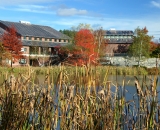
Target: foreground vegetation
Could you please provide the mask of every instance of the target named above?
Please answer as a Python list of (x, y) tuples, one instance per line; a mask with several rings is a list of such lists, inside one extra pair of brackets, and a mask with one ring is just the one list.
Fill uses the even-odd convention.
[[(61, 66), (59, 67), (37, 68), (28, 67), (26, 68), (0, 68), (1, 75), (0, 79), (4, 79), (0, 87), (0, 129), (18, 129), (22, 130), (39, 129), (61, 129), (67, 130), (69, 129), (90, 130), (123, 129), (159, 129), (160, 115), (160, 108), (157, 89), (158, 75), (158, 68), (153, 69), (155, 75), (151, 82), (150, 84), (146, 84), (147, 77), (144, 76), (142, 83), (141, 84), (136, 76), (134, 81), (129, 82), (135, 82), (135, 86), (138, 91), (133, 95), (133, 99), (129, 101), (125, 99), (127, 92), (125, 88), (128, 81), (125, 80), (125, 76), (129, 74), (136, 75), (140, 74), (144, 75), (148, 74), (145, 68), (131, 68), (103, 67), (86, 66), (78, 67), (69, 67)], [(120, 84), (114, 84), (107, 79), (110, 74), (114, 74), (116, 75), (120, 74), (124, 75), (124, 78)], [(38, 77), (42, 73), (45, 77), (43, 81), (40, 81)], [(115, 88), (114, 92), (112, 88)]]

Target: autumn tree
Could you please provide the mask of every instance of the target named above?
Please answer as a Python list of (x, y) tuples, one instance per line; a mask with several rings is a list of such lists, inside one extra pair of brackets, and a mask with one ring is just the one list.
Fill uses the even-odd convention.
[(2, 60), (4, 52), (4, 46), (3, 48), (1, 41), (0, 43), (0, 65), (2, 65)]
[(95, 63), (97, 58), (97, 52), (95, 51), (96, 45), (95, 43), (94, 45), (94, 36), (90, 30), (86, 29), (80, 29), (82, 30), (78, 31), (75, 37), (75, 45), (77, 46), (77, 50), (76, 51), (77, 55), (79, 55), (79, 59), (77, 59), (77, 63), (82, 64)]
[(154, 42), (154, 48), (152, 48), (151, 57), (153, 57), (160, 58), (160, 45), (159, 44), (155, 44)]
[(6, 52), (10, 54), (11, 66), (12, 67), (13, 60), (14, 61), (16, 61), (22, 57), (22, 51), (21, 53), (22, 43), (19, 36), (18, 35), (15, 27), (13, 26), (12, 26), (7, 29), (6, 30), (2, 35), (1, 37), (2, 45), (4, 48)]
[[(92, 62), (97, 63), (98, 58), (102, 56), (104, 56), (106, 48), (107, 43), (105, 38), (104, 37), (104, 32), (102, 28), (95, 30), (92, 29), (90, 25), (91, 24), (80, 24), (76, 27), (72, 27), (72, 32), (73, 30), (75, 34), (72, 44), (69, 45), (61, 48), (61, 53), (64, 54), (62, 53), (66, 54), (67, 53), (72, 54), (72, 57), (71, 57), (67, 59), (69, 63), (74, 64), (76, 63), (80, 65), (83, 64), (85, 64), (89, 62), (94, 63)], [(61, 31), (66, 34), (70, 32), (68, 31)], [(69, 33), (68, 35), (69, 37)]]

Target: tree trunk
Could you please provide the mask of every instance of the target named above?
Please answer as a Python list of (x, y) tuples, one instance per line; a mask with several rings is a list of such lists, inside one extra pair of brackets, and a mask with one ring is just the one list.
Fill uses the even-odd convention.
[(12, 53), (11, 55), (11, 68), (12, 66)]

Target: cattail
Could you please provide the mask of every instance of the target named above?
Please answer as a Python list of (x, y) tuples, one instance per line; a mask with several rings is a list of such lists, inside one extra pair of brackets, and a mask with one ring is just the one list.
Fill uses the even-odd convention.
[(143, 96), (144, 96), (143, 92), (140, 86), (138, 81), (136, 79), (135, 81), (135, 85), (137, 89), (137, 93)]
[(33, 99), (30, 103), (30, 108), (32, 116), (34, 113), (34, 101)]
[(105, 96), (105, 93), (103, 89), (98, 92), (98, 93), (102, 98), (103, 100)]
[(15, 91), (15, 87), (16, 79), (14, 75), (10, 75), (9, 79), (8, 80), (9, 85), (12, 91)]
[(74, 86), (72, 85), (70, 86), (69, 87), (69, 99), (73, 98), (74, 94)]

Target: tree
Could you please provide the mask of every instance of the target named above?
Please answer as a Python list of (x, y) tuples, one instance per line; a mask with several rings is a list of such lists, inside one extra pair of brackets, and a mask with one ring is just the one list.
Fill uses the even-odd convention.
[(82, 64), (95, 63), (97, 58), (97, 53), (95, 49), (96, 48), (96, 44), (94, 44), (94, 36), (90, 30), (86, 29), (80, 29), (82, 30), (78, 31), (75, 37), (75, 44), (77, 47), (76, 52), (79, 56), (79, 59), (77, 59), (77, 63)]
[(5, 51), (6, 52), (10, 54), (11, 66), (12, 67), (13, 60), (14, 61), (16, 61), (22, 57), (22, 53), (21, 50), (22, 46), (22, 42), (21, 42), (20, 38), (16, 32), (17, 32), (15, 27), (13, 25), (10, 27), (3, 33), (1, 37), (2, 45), (4, 47)]
[(60, 32), (70, 37), (71, 39), (70, 38), (70, 43), (74, 44), (74, 39), (76, 32), (75, 30), (67, 30), (63, 29), (65, 30), (60, 30)]
[(69, 58), (67, 58), (67, 61), (72, 64), (73, 62), (73, 64), (77, 63), (79, 65), (85, 64), (89, 62), (94, 63), (92, 62), (97, 63), (98, 58), (102, 56), (104, 56), (106, 48), (107, 43), (105, 38), (104, 37), (104, 32), (102, 28), (95, 30), (93, 30), (90, 26), (90, 24), (80, 24), (76, 27), (72, 27), (72, 31), (73, 30), (75, 34), (74, 35), (70, 35), (70, 31), (66, 30), (59, 30), (63, 33), (71, 37), (72, 36), (74, 36), (72, 41), (74, 41), (73, 44), (71, 44), (67, 46), (61, 48), (61, 54), (65, 54), (68, 53), (73, 55)]
[(0, 43), (0, 65), (2, 65), (2, 60), (4, 52), (4, 46), (3, 48), (1, 41)]
[(160, 58), (160, 45), (158, 43), (157, 46), (152, 52), (151, 55), (153, 57)]
[(98, 56), (96, 57), (103, 57), (105, 55), (106, 51), (107, 41), (104, 37), (104, 31), (101, 27), (100, 29), (98, 29), (93, 32), (94, 34), (96, 47)]
[(81, 23), (76, 27), (77, 26), (72, 26), (72, 30), (77, 32), (83, 29), (87, 29), (91, 31), (93, 31), (93, 30), (90, 24), (87, 24)]
[(134, 37), (133, 42), (129, 48), (129, 54), (135, 57), (139, 57), (139, 61), (140, 61), (142, 56), (147, 57), (151, 56), (150, 55), (150, 44), (151, 40), (153, 37), (148, 35), (148, 31), (146, 27), (145, 27), (141, 29), (139, 27), (135, 29), (135, 31), (137, 35), (137, 36)]

